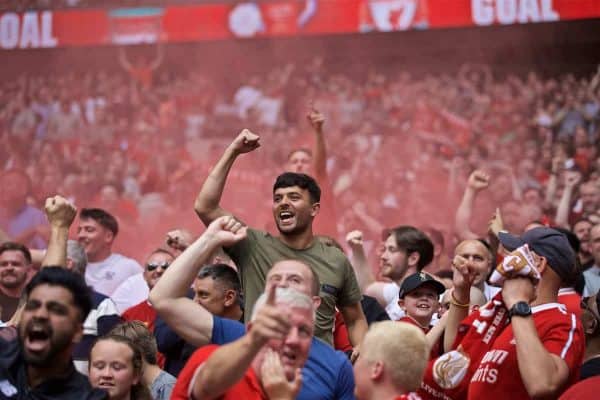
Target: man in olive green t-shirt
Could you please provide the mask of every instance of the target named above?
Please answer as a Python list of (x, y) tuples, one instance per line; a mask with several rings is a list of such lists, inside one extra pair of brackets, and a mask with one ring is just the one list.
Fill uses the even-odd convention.
[[(249, 230), (248, 237), (230, 248), (225, 249), (239, 268), (245, 299), (245, 316), (249, 319), (255, 301), (264, 290), (266, 274), (275, 262), (286, 259), (299, 259), (310, 265), (321, 281), (321, 304), (317, 312), (315, 335), (331, 344), (334, 321), (335, 307), (340, 310), (347, 326), (351, 343), (357, 348), (367, 330), (367, 324), (360, 304), (361, 294), (353, 269), (344, 254), (337, 248), (323, 244), (315, 238), (312, 229), (313, 220), (319, 212), (320, 190), (315, 180), (307, 175), (296, 173), (284, 173), (277, 178), (273, 191), (273, 215), (280, 234), (277, 238), (265, 232)], [(244, 129), (228, 147), (205, 181), (195, 203), (195, 211), (207, 227), (214, 220), (223, 215), (230, 215), (219, 204), (228, 174), (237, 156), (254, 150), (260, 146), (258, 136)]]

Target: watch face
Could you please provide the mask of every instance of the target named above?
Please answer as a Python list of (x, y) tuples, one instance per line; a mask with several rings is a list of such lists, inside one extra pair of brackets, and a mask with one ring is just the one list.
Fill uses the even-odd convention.
[(518, 302), (513, 306), (512, 310), (512, 314), (515, 315), (520, 315), (524, 316), (532, 314), (531, 313), (531, 308), (529, 304), (525, 302)]

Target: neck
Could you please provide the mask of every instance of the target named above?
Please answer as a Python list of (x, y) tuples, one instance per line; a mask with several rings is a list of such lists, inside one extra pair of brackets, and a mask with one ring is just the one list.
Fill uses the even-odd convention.
[(584, 358), (584, 362), (585, 362), (593, 358), (600, 357), (600, 337), (598, 337), (591, 339), (588, 337), (586, 337), (586, 345)]
[(162, 371), (157, 365), (153, 365), (149, 364), (144, 361), (143, 364), (143, 369), (142, 382), (144, 386), (149, 387), (150, 387), (158, 376)]
[(27, 370), (28, 380), (29, 386), (33, 388), (50, 379), (64, 376), (68, 373), (71, 362), (70, 359), (70, 351), (67, 355), (69, 356), (67, 360), (54, 360), (54, 362), (48, 363), (52, 366), (44, 367), (40, 367), (28, 365)]
[(235, 304), (235, 305), (226, 309), (222, 317), (233, 320), (238, 321), (240, 320), (243, 314), (242, 310), (238, 304)]
[(542, 279), (539, 284), (540, 285), (538, 291), (536, 299), (531, 303), (531, 306), (536, 306), (545, 304), (550, 303), (557, 303), (558, 293), (559, 287), (548, 286), (544, 284), (544, 280)]
[(0, 286), (0, 292), (7, 296), (15, 298), (19, 298), (20, 297), (27, 282), (27, 280), (25, 280), (25, 282), (17, 287), (12, 288), (8, 288), (4, 286)]
[(397, 389), (397, 388), (390, 384), (388, 385), (378, 385), (374, 386), (371, 395), (370, 399), (393, 400), (399, 396), (407, 393), (406, 391)]
[(302, 232), (290, 234), (280, 234), (279, 239), (287, 246), (297, 250), (302, 250), (307, 248), (311, 246), (314, 240), (314, 236), (311, 229), (308, 229)]
[(422, 318), (424, 317), (418, 318), (407, 314), (407, 316), (413, 320), (423, 329), (428, 330), (430, 326), (431, 319), (431, 315), (429, 318)]
[(405, 277), (409, 276), (417, 272), (416, 267), (410, 266), (412, 267), (408, 267), (404, 274), (399, 278), (397, 279), (393, 279), (394, 282), (400, 287)]
[(94, 262), (94, 263), (103, 261), (108, 258), (111, 254), (111, 248), (107, 248), (107, 249), (100, 250), (96, 253), (92, 255), (88, 255), (88, 262)]

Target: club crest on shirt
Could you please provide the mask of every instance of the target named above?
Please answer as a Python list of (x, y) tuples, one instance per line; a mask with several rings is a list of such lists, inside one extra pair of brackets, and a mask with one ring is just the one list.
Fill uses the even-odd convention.
[(447, 353), (437, 359), (433, 366), (433, 377), (436, 383), (443, 389), (452, 389), (457, 387), (463, 380), (467, 372), (470, 361), (469, 357), (464, 353), (459, 350), (455, 350)]

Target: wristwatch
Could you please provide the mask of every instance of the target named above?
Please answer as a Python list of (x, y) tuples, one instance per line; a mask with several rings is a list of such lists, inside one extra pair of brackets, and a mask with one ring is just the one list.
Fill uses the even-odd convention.
[(516, 316), (526, 317), (531, 315), (532, 311), (530, 306), (527, 302), (523, 301), (518, 301), (520, 302), (515, 303), (509, 311), (509, 318), (513, 318), (511, 317)]

